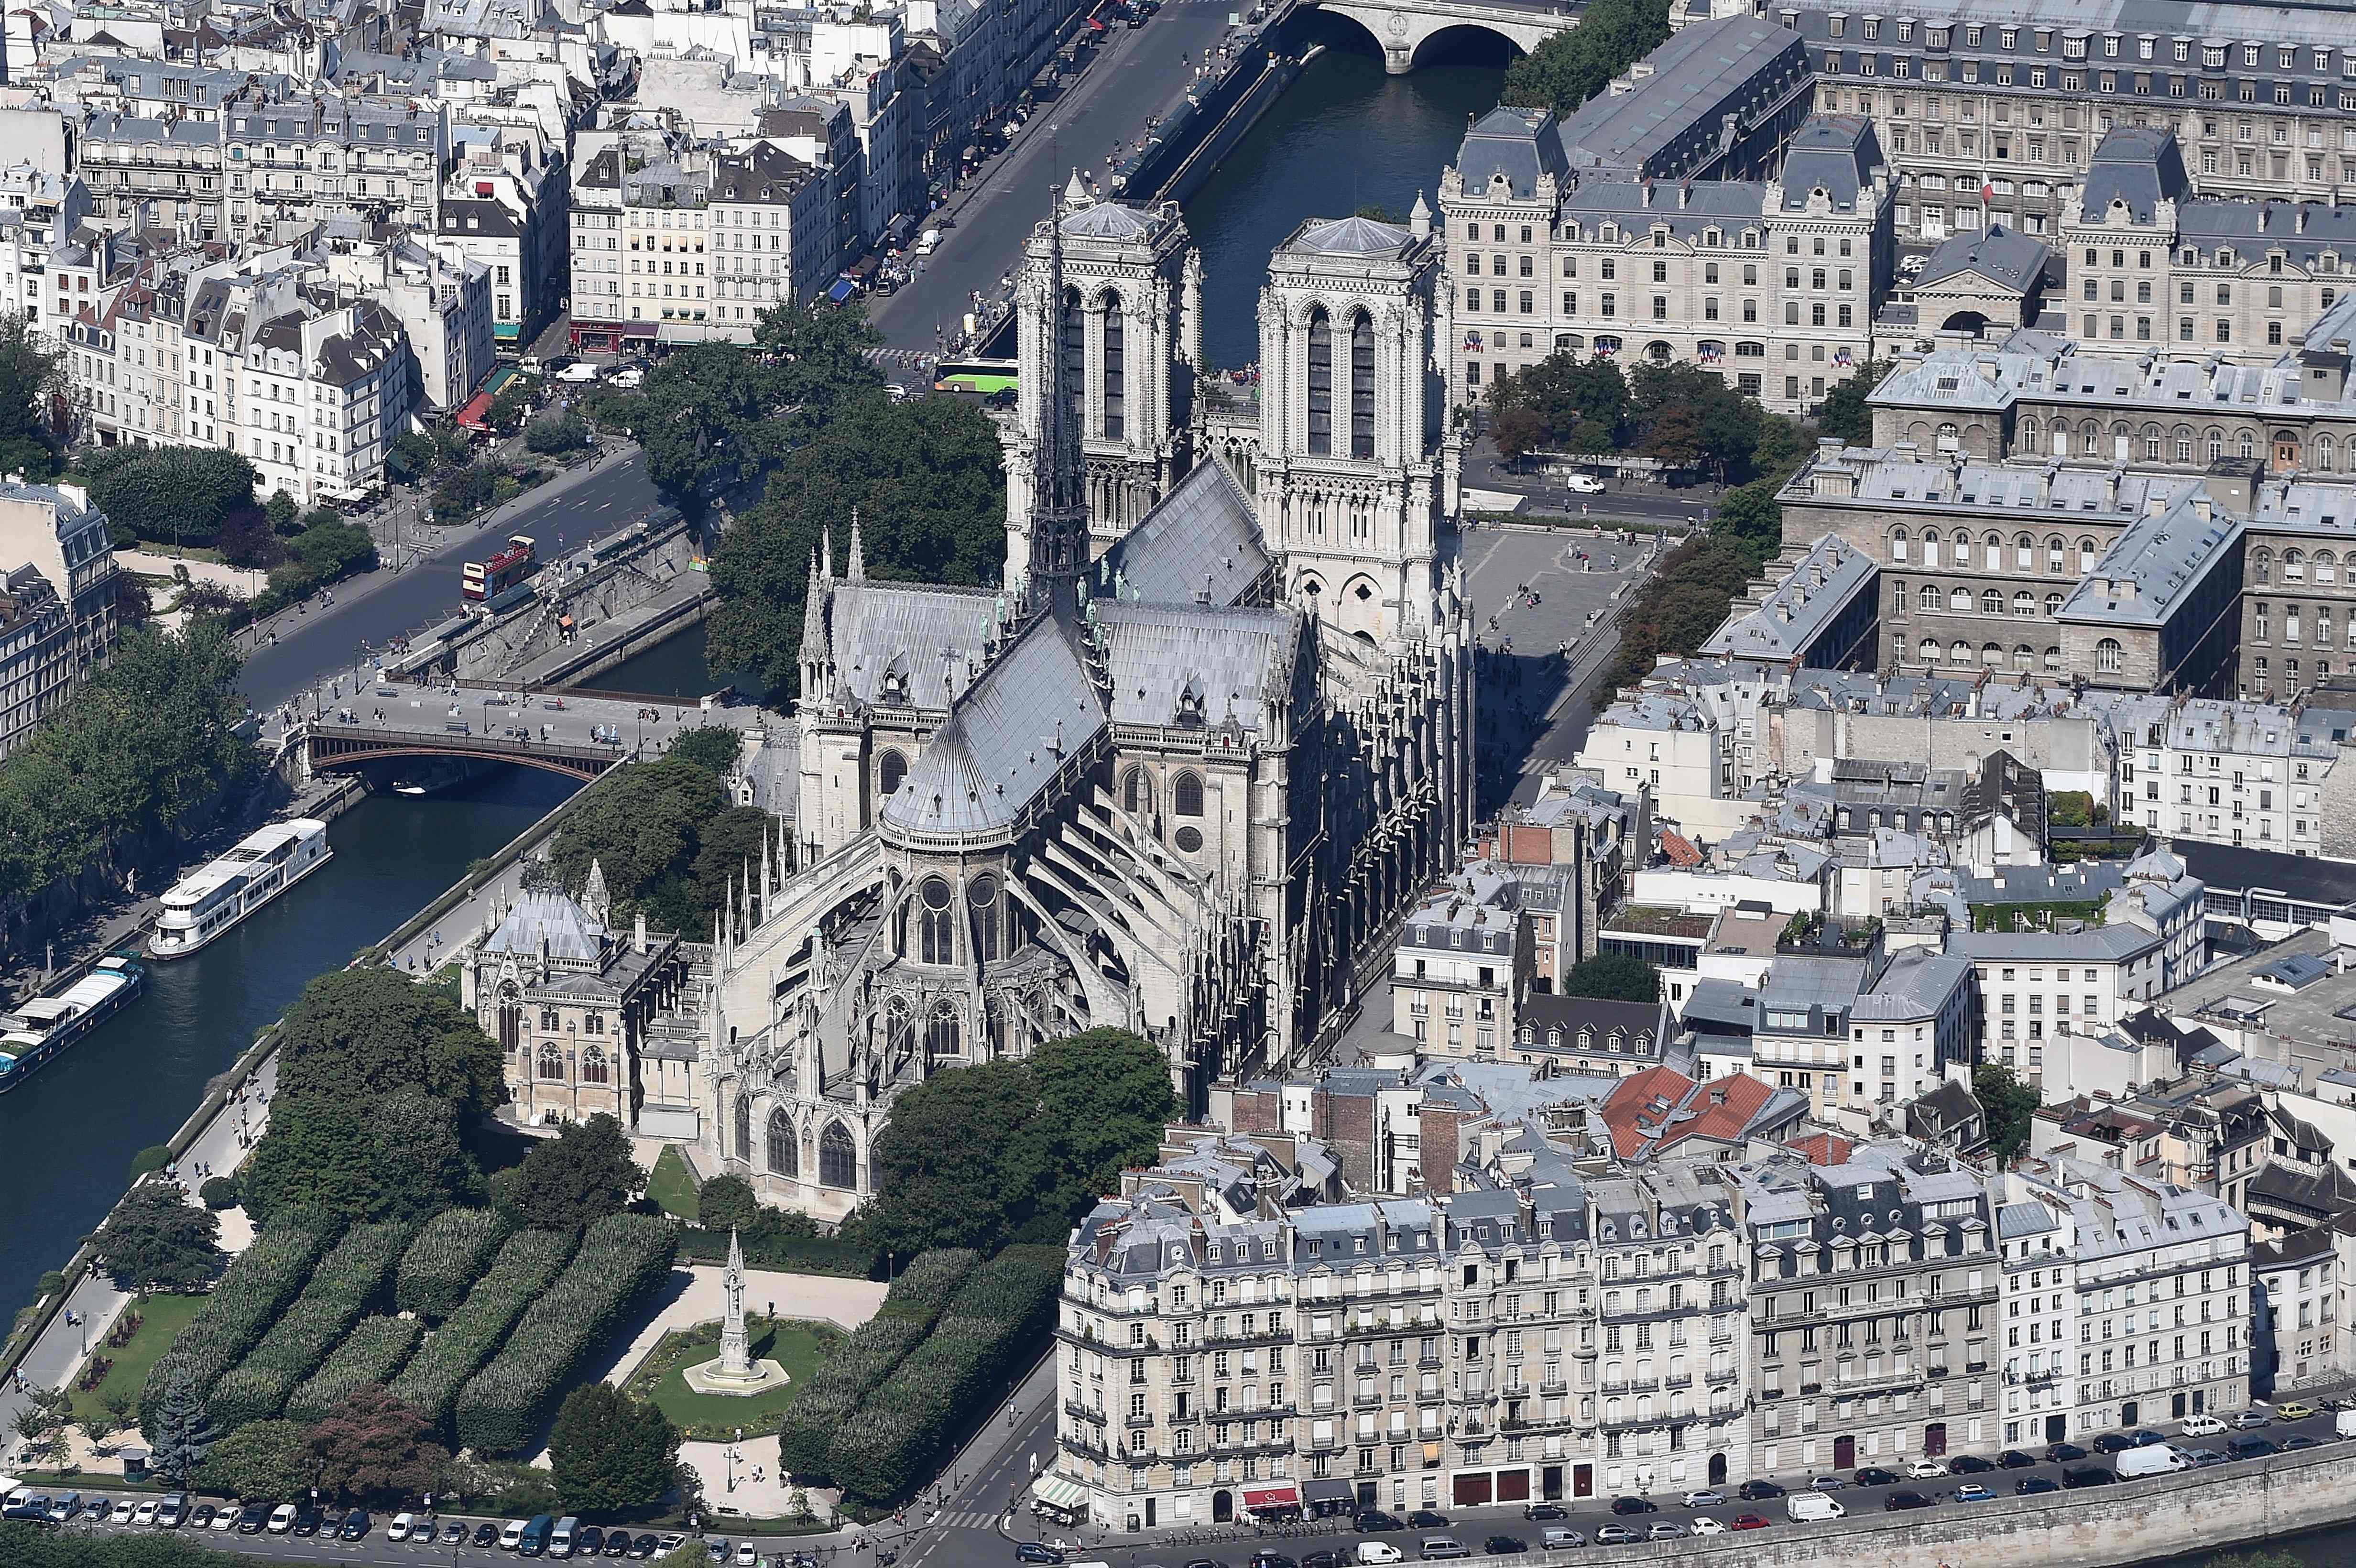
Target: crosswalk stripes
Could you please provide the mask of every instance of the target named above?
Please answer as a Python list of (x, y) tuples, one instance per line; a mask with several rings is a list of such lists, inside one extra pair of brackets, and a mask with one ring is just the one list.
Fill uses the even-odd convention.
[(997, 1516), (985, 1510), (968, 1509), (945, 1511), (928, 1522), (937, 1527), (964, 1529), (986, 1529), (993, 1526)]

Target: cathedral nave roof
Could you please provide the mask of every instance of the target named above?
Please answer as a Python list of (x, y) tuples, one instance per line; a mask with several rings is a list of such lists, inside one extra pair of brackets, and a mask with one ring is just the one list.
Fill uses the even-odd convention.
[(1290, 611), (1098, 603), (1096, 613), (1106, 641), (1112, 689), (1111, 716), (1117, 723), (1163, 727), (1237, 725), (1256, 732), (1266, 725), (1265, 695), (1288, 690), (1300, 635), (1299, 622)]
[[(858, 701), (941, 711), (949, 706), (948, 672), (953, 664), (961, 686), (969, 662), (979, 661), (992, 627), (997, 596), (993, 591), (846, 579), (834, 584), (830, 628), (836, 666), (845, 688)], [(884, 698), (887, 673), (905, 682), (899, 696)]]
[(1224, 463), (1208, 459), (1197, 464), (1137, 526), (1108, 549), (1093, 575), (1098, 597), (1169, 604), (1209, 603), (1218, 607), (1238, 603), (1265, 574), (1270, 563), (1253, 504)]

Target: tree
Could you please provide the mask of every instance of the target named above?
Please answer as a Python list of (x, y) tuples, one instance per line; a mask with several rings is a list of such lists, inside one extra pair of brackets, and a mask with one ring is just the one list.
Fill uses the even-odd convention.
[(1043, 1209), (1054, 1216), (1059, 1240), (1068, 1220), (1119, 1187), (1122, 1171), (1151, 1157), (1176, 1107), (1168, 1057), (1158, 1048), (1129, 1030), (1100, 1027), (1041, 1045), (1031, 1059), (1044, 1125), (1055, 1130), (1055, 1185), (1043, 1199)]
[(223, 1259), (218, 1245), (220, 1221), (212, 1211), (187, 1202), (178, 1185), (168, 1182), (141, 1182), (117, 1206), (95, 1237), (95, 1250), (118, 1288), (127, 1291), (160, 1290), (184, 1294), (204, 1289), (218, 1276)]
[(1984, 1062), (1975, 1068), (1972, 1088), (1985, 1115), (1990, 1146), (1999, 1159), (2008, 1162), (2028, 1147), (2032, 1119), (2040, 1103), (2037, 1091), (2019, 1082), (2011, 1069), (1999, 1062)]
[(1654, 423), (1644, 443), (1644, 453), (1676, 470), (1696, 466), (1702, 454), (1700, 420), (1690, 407), (1677, 406), (1665, 410)]
[(134, 1424), (137, 1410), (138, 1391), (125, 1380), (111, 1380), (100, 1392), (99, 1403), (113, 1420), (116, 1431), (123, 1430)]
[(1660, 974), (1656, 967), (1631, 955), (1601, 954), (1577, 963), (1564, 978), (1564, 996), (1655, 1003), (1659, 1000)]
[(810, 560), (830, 530), (839, 571), (846, 569), (851, 517), (855, 508), (862, 524), (866, 570), (873, 576), (951, 583), (993, 583), (1002, 575), (1005, 546), (1002, 461), (993, 423), (979, 408), (948, 396), (915, 398), (894, 403), (876, 392), (841, 403), (831, 420), (782, 462), (767, 482), (763, 503), (740, 517), (714, 549), (711, 570), (719, 598), (711, 624), (711, 659), (717, 667), (754, 671), (778, 695), (795, 687)]
[(1579, 448), (1587, 451), (1612, 450), (1619, 428), (1630, 411), (1630, 384), (1612, 360), (1581, 357), (1567, 351), (1558, 351), (1492, 386), (1488, 398), (1493, 419), (1508, 411), (1524, 409), (1544, 421), (1549, 441), (1564, 442), (1583, 425), (1595, 425), (1604, 432), (1601, 444)]
[(418, 986), (402, 972), (384, 966), (368, 965), (329, 972), (311, 981), (287, 1012), (278, 1036), (280, 1096), (319, 1090), (348, 1096), (381, 1094), (406, 1088), (419, 1088), (447, 1100), (462, 1116), (480, 1116), (506, 1101), (500, 1050), (466, 1013), (443, 993)]
[(701, 767), (717, 778), (724, 778), (742, 754), (743, 738), (741, 732), (723, 725), (707, 724), (681, 731), (674, 739), (668, 753), (669, 757)]
[(208, 1209), (219, 1211), (238, 1207), (241, 1201), (240, 1180), (234, 1173), (207, 1178), (199, 1190), (200, 1199)]
[(1051, 1168), (1047, 1142), (1033, 1134), (1038, 1086), (1030, 1062), (998, 1061), (939, 1072), (902, 1092), (873, 1148), (872, 1164), (878, 1197), (866, 1219), (876, 1244), (906, 1254), (938, 1246), (972, 1246), (993, 1250), (1031, 1217), (1037, 1196), (1049, 1186)]
[(160, 1477), (172, 1484), (185, 1486), (199, 1465), (205, 1462), (215, 1446), (208, 1411), (191, 1379), (184, 1373), (171, 1378), (158, 1411), (140, 1413), (144, 1435), (150, 1448), (150, 1467)]
[(1489, 435), (1500, 456), (1510, 462), (1517, 462), (1530, 452), (1539, 449), (1547, 440), (1547, 432), (1544, 421), (1537, 413), (1528, 408), (1514, 407), (1494, 414), (1490, 421)]
[(0, 315), (0, 474), (21, 473), (30, 478), (46, 479), (54, 474), (62, 443), (58, 432), (59, 413), (74, 393), (63, 350), (37, 333), (26, 315), (12, 311)]
[(702, 1184), (697, 1194), (697, 1224), (711, 1231), (744, 1230), (753, 1227), (762, 1213), (752, 1188), (741, 1178), (724, 1173), (712, 1178)]
[(1762, 479), (1728, 492), (1719, 505), (1714, 526), (1727, 533), (1754, 553), (1755, 559), (1761, 562), (1775, 554), (1781, 548), (1783, 531), (1781, 505), (1774, 496), (1775, 484)]
[(195, 545), (213, 544), (231, 516), (251, 517), (265, 533), (268, 523), (252, 499), (256, 475), (249, 460), (234, 452), (207, 448), (123, 445), (85, 453), (79, 461), (93, 500), (117, 529), (140, 539)]
[(566, 1124), (556, 1138), (539, 1141), (519, 1166), (502, 1174), (498, 1194), (503, 1206), (530, 1226), (553, 1229), (576, 1228), (619, 1211), (645, 1188), (646, 1174), (632, 1159), (627, 1138), (614, 1116), (601, 1112), (580, 1122)]
[(684, 886), (680, 891), (684, 901), (656, 901), (658, 907), (677, 911), (670, 923), (682, 929), (709, 926), (710, 912), (728, 899), (732, 877), (741, 884), (748, 869), (761, 865), (765, 846), (774, 838), (774, 821), (759, 807), (737, 806), (726, 810), (704, 825), (698, 835), (698, 848)]
[(1887, 361), (1869, 359), (1855, 368), (1847, 379), (1836, 383), (1816, 408), (1815, 419), (1819, 434), (1856, 444), (1871, 444), (1872, 421), (1869, 395), (1893, 367)]
[(794, 421), (772, 420), (790, 400), (785, 391), (786, 377), (776, 364), (728, 344), (708, 343), (681, 347), (649, 369), (639, 392), (616, 408), (620, 418), (642, 446), (649, 479), (685, 510), (700, 508), (712, 491), (754, 479), (775, 459), (794, 430)]
[(35, 1385), (26, 1393), (27, 1403), (11, 1418), (11, 1427), (21, 1442), (21, 1451), (29, 1457), (53, 1465), (61, 1463), (65, 1454), (65, 1434), (74, 1419), (70, 1395), (61, 1389), (47, 1389)]
[(249, 1499), (298, 1498), (317, 1482), (317, 1466), (306, 1450), (302, 1423), (274, 1419), (247, 1423), (214, 1445), (194, 1475), (197, 1481), (206, 1488)]
[(532, 420), (526, 430), (525, 440), (528, 449), (536, 453), (552, 454), (576, 450), (589, 443), (588, 423), (578, 414), (564, 410), (552, 410)]
[(102, 1450), (113, 1435), (124, 1429), (127, 1424), (122, 1415), (104, 1402), (98, 1402), (95, 1407), (80, 1413), (74, 1423), (80, 1428), (93, 1448)]
[(642, 1515), (655, 1509), (674, 1488), (679, 1468), (680, 1431), (657, 1405), (635, 1400), (603, 1381), (583, 1384), (565, 1398), (551, 1433), (550, 1456), (559, 1495), (566, 1509), (594, 1515)]
[(264, 506), (264, 516), (272, 532), (282, 535), (291, 535), (300, 531), (300, 510), (296, 502), (283, 487), (273, 493)]
[(712, 773), (689, 760), (672, 756), (622, 771), (600, 784), (570, 816), (552, 842), (550, 859), (570, 885), (582, 886), (593, 860), (602, 868), (616, 919), (644, 911), (655, 923), (688, 932), (708, 926), (712, 902), (690, 888), (704, 830), (729, 809), (726, 794)]
[(303, 1451), (316, 1467), (321, 1492), (362, 1504), (394, 1502), (429, 1490), (450, 1451), (432, 1440), (434, 1427), (418, 1410), (391, 1394), (381, 1384), (369, 1383), (354, 1390), (303, 1435)]
[(755, 327), (755, 346), (770, 363), (777, 405), (796, 409), (794, 437), (829, 422), (841, 403), (879, 393), (884, 379), (873, 355), (884, 343), (883, 336), (860, 312), (810, 304), (780, 305), (763, 314)]
[(1508, 68), (1502, 87), (1503, 103), (1551, 109), (1558, 120), (1569, 116), (1670, 35), (1666, 0), (1596, 0), (1585, 9), (1578, 27), (1553, 35)]

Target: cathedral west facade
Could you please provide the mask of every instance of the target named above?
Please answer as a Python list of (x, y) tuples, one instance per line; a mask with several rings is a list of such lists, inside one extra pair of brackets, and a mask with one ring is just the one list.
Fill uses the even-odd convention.
[(1211, 431), (1195, 407), (1200, 266), (1175, 211), (1093, 201), (1075, 186), (1030, 240), (1018, 291), (1021, 394), (1003, 438), (1009, 476), (1005, 580), (985, 590), (871, 579), (855, 522), (844, 561), (813, 560), (800, 667), (797, 870), (761, 873), (755, 897), (727, 913), (700, 1004), (698, 1164), (744, 1176), (766, 1200), (835, 1220), (872, 1191), (871, 1153), (898, 1093), (943, 1068), (1013, 1056), (1089, 1026), (1130, 1028), (1162, 1047), (1190, 1114), (1218, 1115), (1234, 1083), (1287, 1064), (1355, 994), (1360, 962), (1383, 920), (1449, 865), (1471, 831), (1472, 637), (1456, 572), (1439, 559), (1457, 474), (1435, 336), (1442, 254), (1428, 222), (1307, 222), (1276, 252), (1259, 305), (1262, 375), (1255, 422)]

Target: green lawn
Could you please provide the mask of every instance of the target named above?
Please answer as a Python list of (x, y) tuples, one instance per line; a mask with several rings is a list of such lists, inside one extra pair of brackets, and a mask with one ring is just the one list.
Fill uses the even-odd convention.
[(660, 1152), (650, 1177), (646, 1195), (666, 1211), (691, 1224), (698, 1221), (699, 1211), (696, 1183), (677, 1147), (666, 1145)]
[(699, 1394), (687, 1388), (681, 1370), (717, 1356), (720, 1325), (711, 1324), (667, 1335), (629, 1378), (625, 1389), (636, 1397), (653, 1401), (691, 1438), (716, 1439), (732, 1435), (739, 1426), (750, 1436), (777, 1431), (781, 1412), (798, 1388), (843, 1336), (832, 1327), (794, 1319), (747, 1318), (752, 1359), (775, 1359), (789, 1375), (787, 1384), (749, 1398)]
[(141, 1313), (142, 1324), (127, 1345), (119, 1349), (108, 1348), (102, 1342), (93, 1347), (93, 1353), (112, 1358), (113, 1364), (106, 1378), (94, 1389), (72, 1395), (76, 1413), (95, 1414), (102, 1409), (101, 1400), (108, 1389), (125, 1386), (135, 1394), (143, 1386), (152, 1366), (181, 1329), (206, 1305), (206, 1296), (158, 1295), (145, 1296), (124, 1310)]

